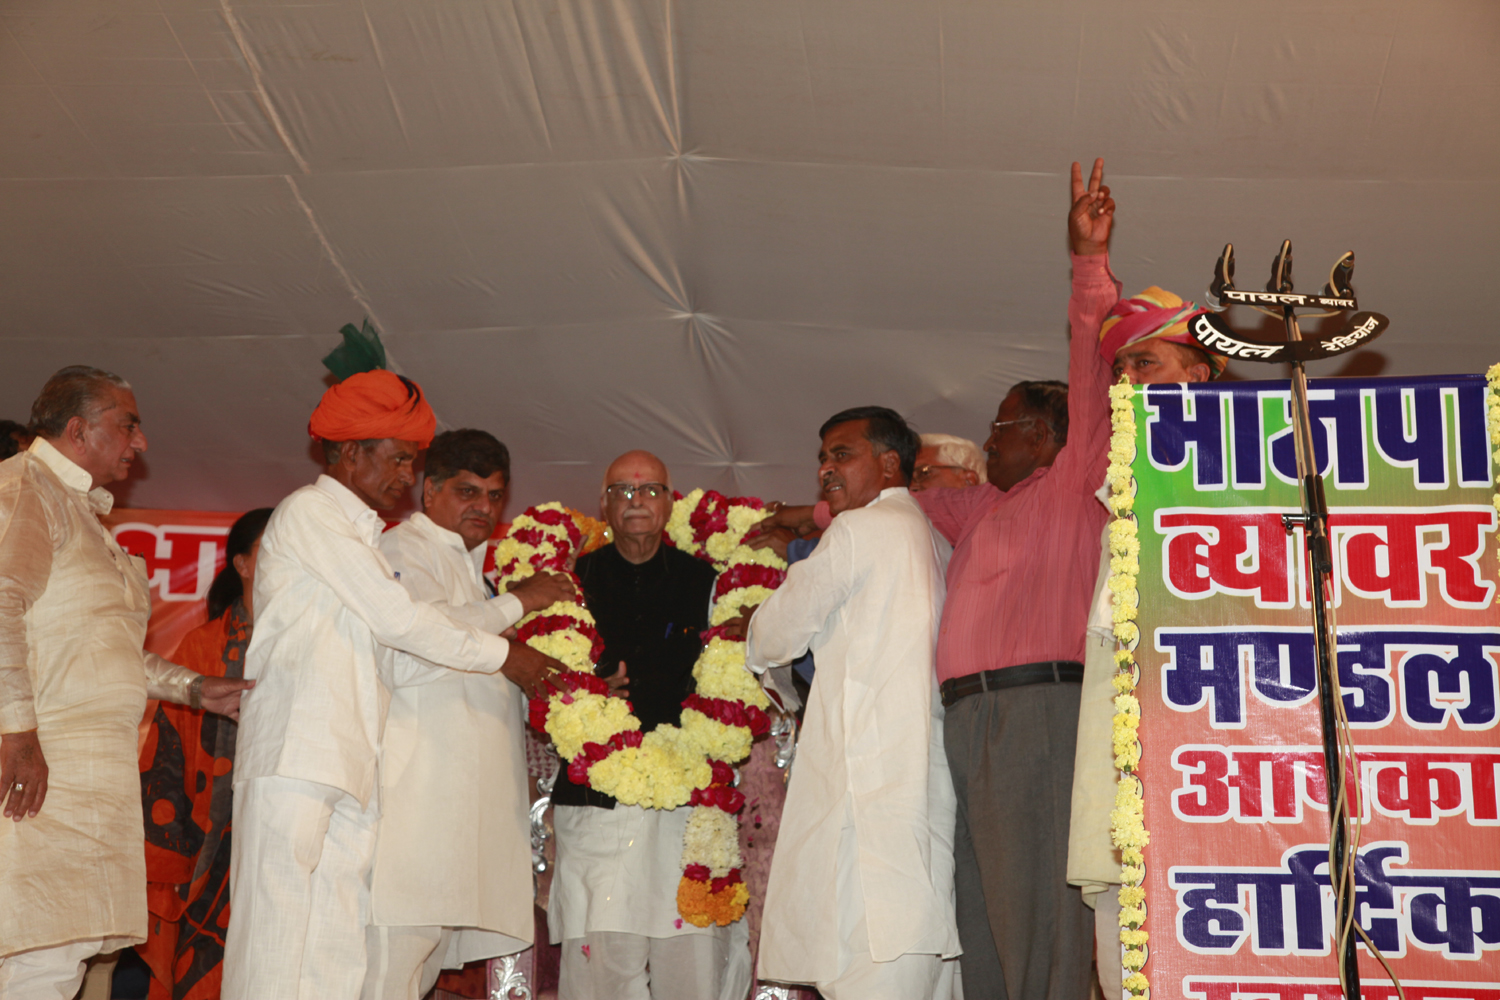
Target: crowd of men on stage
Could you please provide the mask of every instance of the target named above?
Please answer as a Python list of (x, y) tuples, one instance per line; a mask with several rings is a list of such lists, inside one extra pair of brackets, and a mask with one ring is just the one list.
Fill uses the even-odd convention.
[[(308, 426), (323, 448), (325, 473), (275, 506), (241, 517), (210, 598), (210, 621), (184, 642), (180, 665), (141, 651), (151, 604), (144, 573), (98, 520), (146, 442), (133, 390), (115, 375), (78, 365), (48, 380), (0, 473), (0, 998), (72, 998), (92, 956), (137, 944), (154, 971), (153, 996), (254, 1000), (423, 997), (443, 968), (523, 950), (533, 939), (525, 699), (547, 693), (561, 664), (514, 638), (519, 620), (560, 600), (584, 599), (605, 642), (598, 668), (647, 729), (676, 721), (700, 652), (715, 580), (712, 567), (662, 542), (673, 499), (670, 471), (649, 451), (627, 451), (603, 472), (600, 504), (613, 541), (576, 561), (577, 580), (542, 572), (499, 594), (481, 571), (511, 485), (509, 452), (485, 430), (440, 433), (421, 387), (383, 368), (351, 374), (326, 391)], [(817, 505), (774, 504), (751, 541), (794, 558), (784, 585), (730, 625), (746, 638), (747, 663), (801, 720), (753, 958), (743, 923), (700, 929), (679, 918), (676, 897), (688, 811), (626, 807), (561, 773), (554, 794), (557, 858), (547, 920), (561, 951), (560, 1000), (744, 1000), (755, 981), (806, 985), (831, 1000), (934, 997), (1082, 1000), (1098, 978), (1106, 997), (1119, 997), (1117, 857), (1109, 838), (1113, 645), (1104, 533), (1110, 382), (1206, 381), (1224, 367), (1186, 334), (1197, 307), (1155, 287), (1123, 299), (1106, 257), (1115, 209), (1098, 160), (1087, 180), (1074, 163), (1068, 227), (1072, 259), (1069, 381), (1020, 382), (1002, 399), (982, 451), (947, 435), (921, 439), (896, 411), (873, 405), (836, 413), (819, 428)], [(378, 513), (403, 501), (425, 452), (419, 512), (387, 532)], [(148, 698), (160, 700), (142, 774), (136, 733)], [(812, 686), (792, 686), (783, 669), (812, 653)]]

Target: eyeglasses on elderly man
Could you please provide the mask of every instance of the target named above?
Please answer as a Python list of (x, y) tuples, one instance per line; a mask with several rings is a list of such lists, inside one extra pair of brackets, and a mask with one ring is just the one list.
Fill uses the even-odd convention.
[(665, 484), (657, 482), (651, 482), (635, 485), (620, 483), (611, 484), (605, 488), (606, 495), (610, 500), (630, 502), (638, 493), (647, 499), (656, 499), (669, 493), (669, 489)]

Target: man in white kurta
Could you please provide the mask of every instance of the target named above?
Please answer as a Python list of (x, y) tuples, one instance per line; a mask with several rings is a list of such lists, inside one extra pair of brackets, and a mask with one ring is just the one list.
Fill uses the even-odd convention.
[(235, 771), (230, 924), (226, 938), (223, 988), (226, 1000), (355, 1000), (365, 979), (370, 874), (379, 812), (377, 764), (389, 700), (391, 649), (412, 653), (443, 667), (493, 674), (512, 658), (544, 665), (546, 657), (497, 636), (497, 620), (478, 626), (454, 619), (461, 610), (483, 617), (489, 608), (445, 609), (411, 599), (376, 546), (383, 525), (374, 507), (389, 509), (413, 483), (412, 462), (431, 440), (436, 421), (416, 384), (381, 369), (353, 375), (328, 390), (309, 427), (325, 444), (329, 471), (279, 504), (262, 537), (254, 586), (255, 625), (244, 672), (259, 683), (245, 703), (239, 730)]
[(933, 665), (948, 550), (905, 488), (917, 450), (915, 434), (892, 411), (871, 407), (841, 413), (824, 425), (820, 477), (835, 518), (811, 556), (793, 565), (784, 584), (756, 610), (749, 624), (747, 662), (758, 673), (813, 651), (818, 665), (789, 782), (767, 890), (758, 972), (760, 979), (814, 984), (828, 1000), (910, 1000), (951, 996), (958, 946), (953, 897), (955, 799), (942, 742), (942, 716)]
[(143, 822), (136, 733), (149, 697), (235, 712), (242, 681), (209, 680), (142, 649), (150, 610), (148, 582), (142, 561), (125, 553), (98, 519), (114, 502), (103, 484), (123, 479), (135, 454), (146, 449), (133, 393), (117, 376), (79, 366), (54, 375), (32, 409), (39, 433), (28, 451), (0, 463), (0, 796), (7, 805), (0, 827), (0, 995), (8, 999), (73, 997), (83, 977), (83, 963), (93, 955), (146, 941), (147, 920)]
[[(366, 1000), (414, 1000), (430, 991), (441, 969), (521, 951), (533, 942), (534, 915), (525, 739), (526, 694), (507, 677), (446, 670), (401, 653), (395, 661), (395, 678), (381, 758), (381, 817), (372, 876), (372, 922), (367, 934), (369, 961), (363, 994)], [(487, 547), (508, 493), (509, 455), (504, 445), (483, 431), (465, 429), (438, 434), (428, 452), (422, 492), (424, 510), (382, 535), (379, 546), (404, 588), (415, 599), (459, 609), (485, 607), (500, 630), (575, 592), (567, 578), (539, 572), (508, 593), (491, 599), (482, 573)]]

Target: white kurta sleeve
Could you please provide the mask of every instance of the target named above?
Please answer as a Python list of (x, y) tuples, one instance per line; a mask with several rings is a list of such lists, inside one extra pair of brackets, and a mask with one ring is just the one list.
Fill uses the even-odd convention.
[(0, 733), (22, 732), (37, 729), (32, 678), (28, 667), (29, 651), (25, 614), (45, 590), (51, 571), (54, 542), (44, 504), (34, 485), (19, 475), (11, 475), (0, 486)]
[(497, 634), (512, 626), (524, 616), (520, 599), (508, 594), (467, 604), (456, 605), (441, 601), (429, 602), (438, 610), (457, 621), (470, 625), (488, 633)]
[(190, 704), (189, 688), (192, 682), (203, 675), (172, 662), (150, 651), (145, 651), (144, 656), (148, 698), (157, 699), (178, 704)]
[(844, 604), (858, 582), (854, 569), (854, 539), (849, 529), (836, 518), (810, 556), (792, 565), (785, 581), (753, 614), (747, 634), (747, 666), (758, 673), (792, 662), (808, 651), (810, 641), (824, 630), (829, 616)]
[(520, 599), (513, 594), (504, 593), (484, 603), (492, 606), (492, 613), (496, 615), (498, 620), (504, 621), (500, 627), (501, 631), (518, 623), (527, 614)]
[(413, 600), (404, 587), (390, 575), (382, 556), (357, 534), (352, 524), (331, 504), (308, 504), (298, 517), (288, 517), (281, 525), (284, 544), (298, 554), (306, 570), (332, 590), (344, 607), (361, 619), (378, 643), (413, 654), (442, 666), (481, 673), (495, 673), (503, 664), (510, 648), (506, 640), (489, 631), (456, 621), (428, 603)]
[(429, 553), (408, 551), (417, 547), (409, 540), (400, 546), (400, 583), (413, 597), (422, 600), (452, 619), (490, 634), (497, 634), (514, 625), (524, 614), (519, 598), (509, 594), (463, 604), (453, 604), (436, 596), (446, 594), (447, 587), (437, 574)]
[[(525, 615), (520, 599), (509, 594), (457, 603), (448, 602), (451, 581), (445, 580), (440, 568), (444, 554), (456, 557), (456, 552), (438, 546), (407, 525), (382, 535), (380, 549), (396, 571), (400, 583), (415, 600), (424, 601), (455, 620), (495, 635), (512, 626)], [(397, 687), (409, 687), (433, 682), (448, 675), (448, 671), (419, 657), (397, 655), (393, 678)], [(481, 584), (476, 592), (484, 594)]]
[[(449, 586), (440, 573), (437, 560), (440, 549), (417, 532), (405, 533), (411, 524), (398, 531), (387, 532), (381, 539), (381, 549), (401, 577), (401, 584), (415, 600), (424, 601), (456, 621), (493, 634), (502, 633), (527, 615), (514, 593), (455, 605), (448, 600)], [(394, 544), (386, 544), (394, 536)]]

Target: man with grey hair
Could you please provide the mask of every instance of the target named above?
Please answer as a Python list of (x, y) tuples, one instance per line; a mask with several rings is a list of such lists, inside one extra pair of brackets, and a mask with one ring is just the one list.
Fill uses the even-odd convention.
[(89, 957), (147, 940), (144, 835), (136, 734), (149, 696), (237, 717), (240, 693), (254, 681), (206, 677), (142, 650), (151, 604), (144, 564), (121, 549), (99, 519), (114, 503), (104, 485), (127, 478), (133, 459), (147, 448), (133, 391), (123, 379), (98, 369), (72, 365), (49, 379), (30, 411), (33, 441), (27, 451), (0, 464), (0, 796), (8, 822), (0, 826), (0, 996), (12, 999), (73, 996)]
[(977, 485), (986, 480), (987, 469), (985, 456), (973, 441), (948, 434), (929, 433), (920, 435), (920, 445), (909, 489), (913, 493), (935, 488), (964, 488)]

